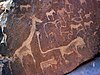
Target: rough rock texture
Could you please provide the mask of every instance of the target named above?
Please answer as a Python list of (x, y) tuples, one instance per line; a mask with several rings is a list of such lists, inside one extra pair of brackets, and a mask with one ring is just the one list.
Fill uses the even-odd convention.
[(99, 9), (100, 7), (98, 7), (99, 3), (95, 0), (14, 0), (16, 3), (16, 8), (14, 12), (14, 13), (9, 16), (9, 20), (7, 24), (7, 30), (6, 30), (8, 37), (7, 41), (8, 43), (8, 50), (12, 51), (11, 52), (10, 55), (14, 57), (15, 61), (11, 63), (11, 67), (10, 67), (12, 75), (62, 75), (71, 71), (81, 64), (83, 62), (93, 57), (98, 51), (98, 45), (99, 45), (97, 32), (100, 24), (97, 22), (99, 17), (98, 15)]

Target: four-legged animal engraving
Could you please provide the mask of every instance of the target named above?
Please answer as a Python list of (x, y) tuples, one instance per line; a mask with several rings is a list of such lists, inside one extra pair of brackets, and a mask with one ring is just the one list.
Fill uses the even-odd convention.
[(40, 64), (42, 71), (47, 68), (50, 67), (52, 67), (52, 65), (57, 65), (57, 62), (54, 57), (46, 61), (41, 62)]
[(88, 21), (90, 22), (84, 22), (84, 26), (87, 27), (89, 27), (90, 29), (91, 24), (95, 23), (92, 21)]
[[(31, 50), (31, 45), (30, 45), (36, 29), (36, 22), (38, 22), (41, 23), (42, 21), (36, 17), (35, 16), (34, 14), (31, 18), (32, 18), (32, 26), (30, 31), (30, 33), (27, 39), (23, 42), (21, 46), (22, 46), (17, 49), (14, 54), (14, 58), (18, 57), (23, 65), (23, 60), (22, 59), (23, 59), (23, 56), (29, 55), (28, 54), (31, 55), (32, 58), (33, 58), (33, 61), (35, 63), (35, 60)], [(27, 51), (25, 52), (21, 50), (23, 49), (23, 47), (26, 47), (27, 48)], [(21, 51), (22, 51), (22, 54)], [(26, 53), (27, 52), (27, 53)]]
[(86, 13), (84, 17), (86, 18), (86, 19), (92, 16), (90, 15), (92, 14), (90, 11), (87, 15)]
[(60, 47), (60, 51), (63, 57), (65, 53), (66, 55), (68, 47), (72, 46), (73, 44), (75, 48), (75, 52), (79, 55), (77, 56), (81, 57), (81, 55), (78, 51), (78, 48), (82, 48), (81, 49), (85, 47), (85, 42), (84, 41), (81, 37), (77, 37), (77, 38), (73, 40), (66, 46)]
[(52, 16), (56, 13), (54, 9), (53, 8), (50, 12), (46, 12), (47, 19), (50, 20), (49, 16), (51, 16), (54, 21), (54, 16)]
[(31, 5), (27, 4), (28, 5), (20, 5), (20, 11), (21, 9), (21, 12), (24, 7), (27, 12), (30, 7), (31, 9)]
[(82, 24), (80, 23), (77, 25), (71, 24), (70, 26), (71, 30), (76, 29), (78, 32), (79, 27), (82, 27)]
[(67, 52), (67, 50), (70, 46), (74, 46), (72, 47), (76, 49), (74, 50), (78, 55), (78, 57), (82, 57), (80, 53), (78, 52), (78, 48), (84, 49), (82, 48), (86, 47), (86, 45), (83, 39), (84, 38), (79, 37), (79, 36), (75, 39), (71, 41), (68, 45), (64, 46), (62, 46), (55, 48), (50, 49), (44, 52), (45, 51), (42, 51), (41, 45), (39, 37), (40, 37), (40, 32), (37, 32), (37, 37), (40, 51), (42, 54), (45, 54), (54, 50), (59, 49), (60, 51), (62, 56), (66, 63), (68, 63), (68, 59), (67, 61), (64, 56), (65, 54), (69, 54), (73, 53), (73, 51), (69, 52)]

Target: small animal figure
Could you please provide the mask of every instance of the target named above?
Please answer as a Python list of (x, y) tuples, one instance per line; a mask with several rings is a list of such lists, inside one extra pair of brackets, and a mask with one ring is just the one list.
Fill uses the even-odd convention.
[(53, 19), (54, 20), (53, 14), (56, 13), (54, 9), (53, 8), (50, 12), (46, 12), (47, 19), (50, 20), (49, 16), (51, 16)]
[(80, 26), (81, 28), (82, 26), (82, 24), (78, 24), (78, 25), (71, 24), (70, 26), (71, 30), (74, 29), (78, 30)]
[(21, 12), (24, 7), (27, 12), (30, 7), (31, 9), (31, 5), (27, 4), (28, 5), (20, 5), (20, 11), (21, 9)]
[(84, 26), (87, 27), (91, 27), (91, 24), (95, 23), (92, 21), (88, 21), (90, 22), (84, 22)]

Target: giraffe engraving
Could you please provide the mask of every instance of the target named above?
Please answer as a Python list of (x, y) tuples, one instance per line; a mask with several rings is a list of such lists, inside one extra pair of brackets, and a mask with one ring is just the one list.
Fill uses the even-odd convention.
[[(23, 60), (22, 60), (24, 56), (29, 55), (27, 54), (31, 55), (31, 56), (33, 59), (34, 64), (36, 62), (32, 53), (31, 49), (31, 45), (30, 44), (34, 35), (36, 28), (36, 22), (42, 23), (43, 22), (39, 19), (34, 16), (36, 15), (33, 15), (32, 18), (32, 25), (29, 36), (28, 37), (22, 44), (21, 47), (20, 47), (16, 50), (14, 54), (14, 58), (18, 57), (23, 65)], [(25, 47), (29, 48), (25, 51), (23, 51), (22, 50), (23, 46), (24, 47)], [(22, 52), (21, 54), (21, 50)]]

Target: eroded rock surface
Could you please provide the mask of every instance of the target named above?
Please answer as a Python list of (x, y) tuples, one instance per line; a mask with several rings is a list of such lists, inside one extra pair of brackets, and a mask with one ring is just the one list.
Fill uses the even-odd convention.
[(83, 62), (93, 57), (98, 51), (98, 45), (99, 45), (97, 32), (99, 28), (98, 18), (97, 16), (100, 7), (98, 7), (99, 4), (97, 0), (14, 0), (16, 4), (16, 8), (13, 14), (14, 15), (10, 14), (7, 28), (8, 32), (7, 33), (8, 37), (7, 42), (8, 44), (8, 48), (11, 52), (11, 56), (13, 56), (15, 60), (11, 63), (11, 67), (12, 75), (62, 75), (71, 71), (81, 64)]

